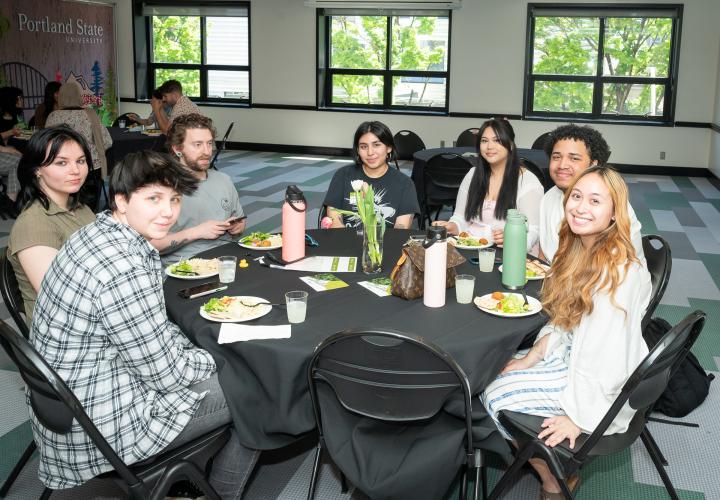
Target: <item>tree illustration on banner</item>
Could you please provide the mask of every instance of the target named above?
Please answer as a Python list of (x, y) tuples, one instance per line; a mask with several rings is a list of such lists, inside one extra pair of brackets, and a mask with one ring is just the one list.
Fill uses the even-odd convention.
[(92, 75), (92, 83), (90, 89), (97, 97), (102, 98), (102, 90), (103, 82), (102, 71), (100, 67), (99, 63), (96, 59), (91, 69)]

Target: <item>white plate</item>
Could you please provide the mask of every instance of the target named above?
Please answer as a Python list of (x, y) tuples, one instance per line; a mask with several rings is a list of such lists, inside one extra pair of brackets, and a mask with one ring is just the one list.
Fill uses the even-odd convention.
[[(272, 304), (267, 304), (265, 305), (261, 305), (254, 308), (257, 312), (244, 318), (230, 319), (226, 319), (215, 317), (204, 311), (203, 306), (201, 306), (199, 310), (201, 317), (214, 322), (229, 323), (250, 321), (261, 317), (269, 313), (272, 309)], [(238, 299), (247, 304), (253, 304), (259, 302), (270, 302), (263, 298), (252, 296), (233, 296), (233, 298)]]
[[(527, 273), (526, 276), (526, 280), (528, 281), (541, 280), (545, 278), (545, 275), (541, 276), (527, 276)], [(502, 264), (498, 266), (498, 270), (501, 274), (502, 273)]]
[(263, 246), (255, 246), (241, 243), (238, 241), (239, 246), (240, 246), (247, 249), (265, 251), (273, 250), (278, 249), (282, 247), (282, 243), (278, 244), (278, 245), (262, 247)]
[(213, 272), (204, 274), (196, 275), (176, 275), (171, 272), (170, 268), (177, 264), (177, 262), (170, 265), (165, 268), (165, 274), (168, 276), (179, 279), (188, 280), (195, 280), (207, 278), (213, 276), (218, 275), (218, 271)]
[[(523, 317), (533, 315), (538, 313), (543, 309), (541, 304), (535, 297), (528, 296), (528, 302), (531, 308), (530, 311), (522, 313), (507, 313), (493, 309), (488, 309), (478, 306), (477, 303), (478, 299), (491, 296), (493, 294), (487, 294), (481, 297), (476, 297), (473, 301), (478, 309), (489, 314), (504, 317)], [(515, 295), (519, 297), (522, 302), (522, 295), (518, 293), (512, 293), (509, 295)], [(507, 295), (507, 292), (502, 292)]]
[(484, 245), (473, 246), (459, 245), (457, 237), (452, 236), (451, 239), (453, 239), (455, 248), (459, 249), (468, 250), (477, 250), (485, 248), (487, 248), (493, 245), (493, 242), (488, 241), (488, 243)]

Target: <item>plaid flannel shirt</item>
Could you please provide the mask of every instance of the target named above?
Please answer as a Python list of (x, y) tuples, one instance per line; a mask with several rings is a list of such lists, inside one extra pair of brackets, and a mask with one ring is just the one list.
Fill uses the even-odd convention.
[[(78, 231), (64, 245), (52, 263), (43, 280), (35, 308), (31, 331), (31, 342), (76, 395), (86, 412), (110, 445), (126, 463), (137, 462), (158, 453), (170, 444), (189, 421), (204, 395), (193, 392), (188, 387), (207, 378), (216, 370), (211, 354), (194, 346), (167, 317), (162, 285), (162, 271), (158, 252), (132, 228), (117, 221), (107, 212), (98, 215), (96, 221)], [(69, 434), (59, 434), (47, 429), (39, 421), (30, 408), (31, 424), (40, 454), (39, 477), (42, 482), (52, 489), (68, 488), (82, 483), (112, 468), (75, 420)]]

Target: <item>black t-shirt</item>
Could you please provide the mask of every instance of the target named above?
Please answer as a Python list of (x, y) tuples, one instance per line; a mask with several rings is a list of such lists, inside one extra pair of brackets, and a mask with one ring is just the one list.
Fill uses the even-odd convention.
[(0, 133), (3, 132), (7, 131), (13, 128), (18, 122), (17, 117), (7, 118), (3, 116), (0, 116)]
[[(388, 225), (394, 225), (396, 217), (409, 214), (416, 214), (420, 213), (415, 187), (409, 177), (396, 169), (389, 167), (386, 173), (380, 178), (369, 178), (361, 167), (354, 165), (349, 165), (337, 170), (331, 181), (323, 205), (345, 210), (357, 211), (351, 182), (357, 179), (362, 180), (373, 186), (376, 202), (380, 207)], [(343, 216), (343, 221), (347, 227), (359, 224), (359, 220), (353, 220), (348, 216)]]

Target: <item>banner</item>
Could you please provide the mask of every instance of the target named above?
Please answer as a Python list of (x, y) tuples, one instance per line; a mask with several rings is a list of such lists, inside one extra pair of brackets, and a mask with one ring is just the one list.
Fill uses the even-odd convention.
[(14, 86), (23, 89), (27, 121), (34, 113), (35, 107), (43, 102), (44, 88), (49, 81), (67, 82), (76, 81), (82, 88), (84, 102), (96, 109), (104, 124), (111, 125), (117, 115), (118, 105), (116, 83), (116, 58), (114, 36), (113, 5), (96, 4), (57, 0), (29, 1), (25, 0), (0, 0), (0, 86)]

